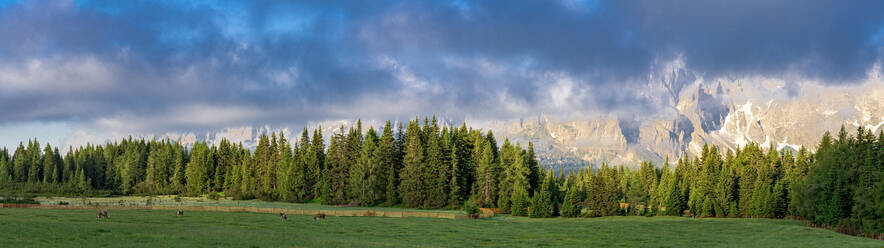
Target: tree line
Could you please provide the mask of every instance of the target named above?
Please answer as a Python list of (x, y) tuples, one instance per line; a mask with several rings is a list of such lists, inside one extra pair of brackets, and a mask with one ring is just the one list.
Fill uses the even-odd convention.
[(533, 190), (541, 173), (531, 144), (526, 148), (508, 141), (499, 146), (492, 132), (467, 127), (441, 126), (434, 117), (409, 121), (404, 128), (401, 123), (395, 128), (389, 120), (379, 131), (371, 127), (365, 132), (360, 120), (347, 130), (342, 126), (334, 131), (330, 139), (324, 139), (320, 127), (311, 131), (304, 128), (297, 140), (291, 142), (281, 133), (262, 134), (253, 150), (223, 139), (216, 145), (198, 141), (190, 147), (167, 140), (126, 139), (102, 145), (88, 145), (71, 149), (64, 155), (48, 144), (43, 149), (35, 139), (21, 144), (12, 154), (6, 149), (0, 150), (0, 183), (7, 185), (28, 185), (44, 191), (58, 190), (64, 193), (106, 191), (118, 194), (196, 194), (219, 193), (238, 199), (257, 199), (297, 202), (317, 201), (324, 204), (395, 205), (422, 208), (456, 208), (472, 198), (478, 207), (492, 207), (509, 204), (509, 192), (518, 188), (528, 193)]
[(400, 123), (395, 129), (389, 120), (379, 131), (370, 126), (365, 132), (360, 121), (347, 130), (342, 126), (333, 133), (327, 146), (320, 128), (302, 131), (298, 140), (290, 141), (281, 133), (262, 134), (254, 151), (222, 139), (217, 146), (198, 141), (191, 148), (166, 140), (128, 139), (106, 144), (71, 148), (64, 156), (48, 144), (42, 150), (36, 139), (20, 145), (11, 156), (7, 149), (0, 150), (0, 185), (32, 185), (43, 191), (84, 192), (102, 190), (123, 194), (222, 194), (238, 199), (257, 199), (344, 205), (391, 205), (420, 208), (496, 208), (511, 215), (537, 217), (589, 217), (619, 215), (664, 215), (677, 216), (766, 218), (801, 217), (817, 224), (850, 229), (865, 233), (884, 233), (884, 133), (874, 134), (861, 126), (853, 136), (842, 128), (836, 138), (825, 132), (814, 154), (802, 146), (797, 152), (766, 149), (753, 143), (732, 151), (721, 151), (715, 146), (704, 146), (699, 157), (683, 156), (673, 163), (666, 161), (660, 169), (648, 161), (635, 168), (603, 164), (598, 167), (555, 173), (538, 164), (531, 142), (524, 147), (507, 139), (499, 146), (492, 132), (460, 126), (440, 126), (434, 117), (409, 121), (405, 127)]

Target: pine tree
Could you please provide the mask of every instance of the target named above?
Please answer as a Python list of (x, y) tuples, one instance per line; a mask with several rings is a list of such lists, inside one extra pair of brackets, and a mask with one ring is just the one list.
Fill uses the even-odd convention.
[(11, 167), (8, 160), (8, 156), (4, 156), (6, 152), (4, 149), (0, 154), (0, 184), (12, 182), (12, 172)]
[(218, 151), (216, 154), (216, 167), (214, 173), (213, 191), (223, 191), (227, 178), (226, 176), (232, 168), (239, 162), (234, 160), (234, 149), (226, 138), (222, 138), (218, 147)]
[(377, 172), (378, 175), (379, 187), (383, 191), (382, 200), (387, 202), (389, 204), (394, 204), (397, 198), (396, 193), (398, 175), (396, 165), (397, 162), (395, 156), (397, 151), (395, 138), (393, 137), (393, 133), (390, 121), (387, 121), (382, 131), (378, 146), (373, 155), (375, 160), (380, 166)]
[[(246, 154), (246, 155), (242, 157), (240, 168), (241, 171), (238, 173), (241, 177), (241, 187), (240, 191), (242, 194), (242, 198), (245, 199), (252, 198), (256, 194), (257, 188), (257, 182), (255, 181), (256, 171), (254, 167), (254, 159), (250, 154)], [(248, 153), (248, 151), (245, 152)]]
[(554, 172), (549, 171), (543, 181), (539, 189), (532, 198), (529, 211), (529, 217), (536, 218), (544, 218), (553, 217), (555, 214), (555, 209), (553, 195), (557, 193), (552, 190), (556, 186), (554, 180)]
[[(349, 186), (350, 178), (350, 170), (352, 166), (356, 166), (359, 162), (362, 152), (363, 140), (361, 120), (357, 120), (356, 128), (351, 127), (348, 131), (346, 138), (345, 155), (346, 161), (340, 169), (344, 177), (344, 182), (345, 200), (353, 203), (356, 197), (349, 194), (350, 184)], [(364, 173), (364, 175), (368, 175), (368, 173)]]
[(668, 158), (667, 161), (664, 165), (661, 182), (657, 189), (659, 202), (662, 206), (662, 215), (673, 216), (681, 216), (684, 207), (680, 204), (683, 202), (681, 193), (675, 172), (671, 171), (669, 168)]
[(83, 168), (81, 168), (77, 170), (76, 177), (76, 187), (82, 191), (85, 191), (90, 189), (90, 184), (89, 180), (86, 176), (84, 171)]
[(572, 181), (568, 183), (568, 189), (566, 193), (562, 204), (561, 211), (561, 216), (566, 217), (577, 217), (581, 213), (582, 207), (581, 203), (583, 202), (582, 191), (575, 182)]
[(170, 183), (174, 193), (182, 192), (185, 190), (186, 180), (186, 164), (184, 151), (178, 146), (174, 146), (172, 151), (174, 160), (172, 176)]
[(512, 188), (515, 180), (520, 176), (516, 173), (521, 173), (515, 166), (516, 161), (522, 159), (521, 156), (520, 151), (511, 144), (508, 139), (505, 139), (504, 144), (502, 145), (500, 153), (501, 157), (500, 167), (502, 168), (503, 172), (498, 180), (497, 207), (504, 212), (508, 212), (510, 211)]
[[(490, 142), (484, 142), (483, 144), (482, 154), (479, 158), (477, 169), (477, 201), (476, 205), (482, 207), (493, 207), (495, 202), (497, 192), (496, 188), (497, 184), (494, 171), (496, 169), (494, 163), (494, 148)], [(553, 197), (548, 195), (547, 197)]]
[(171, 153), (164, 144), (156, 144), (156, 147), (150, 150), (147, 162), (147, 178), (146, 182), (152, 193), (167, 192), (169, 175), (170, 169), (167, 167), (172, 164), (172, 158)]
[(278, 162), (276, 173), (276, 194), (279, 199), (291, 202), (295, 202), (299, 200), (299, 198), (296, 193), (296, 180), (297, 174), (295, 168), (296, 167), (291, 145), (286, 139), (284, 134), (281, 132), (277, 141), (277, 146)]
[(423, 176), (422, 165), (424, 157), (424, 151), (421, 140), (420, 128), (416, 120), (409, 123), (404, 144), (405, 147), (403, 161), (404, 166), (401, 172), (401, 182), (399, 186), (399, 192), (402, 198), (403, 203), (410, 207), (415, 207), (422, 206), (425, 200), (425, 196), (422, 187), (422, 180)]
[(448, 203), (449, 189), (449, 182), (450, 178), (449, 171), (450, 166), (445, 151), (443, 141), (448, 136), (440, 137), (438, 127), (436, 123), (435, 116), (426, 138), (426, 156), (423, 165), (425, 172), (423, 173), (425, 182), (424, 188), (426, 191), (426, 202), (424, 202), (424, 207), (433, 208), (440, 208), (444, 206)]
[(461, 154), (462, 148), (462, 144), (461, 135), (456, 128), (452, 128), (449, 138), (450, 139), (449, 144), (450, 172), (448, 201), (450, 206), (458, 206), (463, 200), (463, 192), (465, 180), (463, 180), (464, 169), (461, 163), (464, 163), (464, 159)]
[(30, 183), (36, 183), (42, 181), (42, 158), (39, 146), (39, 142), (35, 140), (33, 142), (29, 142), (29, 145), (26, 151), (29, 159), (28, 161), (27, 180)]
[(528, 214), (527, 209), (531, 199), (530, 198), (527, 191), (528, 186), (527, 181), (518, 181), (515, 183), (511, 198), (512, 199), (511, 214), (514, 216), (527, 216)]
[(48, 143), (43, 151), (43, 157), (42, 161), (43, 161), (42, 165), (43, 175), (42, 182), (46, 184), (53, 183), (53, 179), (56, 172), (56, 163), (55, 156), (53, 152), (52, 148)]
[[(309, 140), (303, 140), (302, 138), (301, 142), (297, 143), (294, 148), (289, 173), (292, 178), (292, 192), (294, 201), (297, 202), (305, 201), (312, 191), (312, 190), (308, 184), (308, 177), (306, 153), (305, 146), (309, 145)], [(306, 128), (304, 133), (306, 136)]]
[(347, 203), (346, 192), (346, 186), (349, 176), (347, 169), (349, 161), (347, 153), (347, 137), (344, 133), (344, 129), (342, 125), (338, 133), (335, 133), (332, 137), (330, 145), (328, 149), (328, 156), (326, 166), (323, 175), (321, 201), (324, 204), (334, 205)]
[(12, 161), (13, 161), (13, 178), (15, 182), (24, 182), (28, 181), (28, 167), (30, 164), (30, 157), (25, 154), (25, 148), (21, 142), (18, 147), (14, 153)]
[(186, 183), (188, 192), (193, 193), (203, 193), (207, 191), (209, 187), (208, 182), (208, 167), (211, 162), (211, 156), (208, 148), (205, 143), (197, 142), (192, 149), (191, 158), (186, 167)]
[(313, 197), (319, 197), (321, 194), (322, 183), (324, 182), (324, 173), (326, 165), (326, 155), (324, 142), (321, 131), (321, 126), (314, 130), (312, 141), (308, 149), (306, 158), (307, 162), (307, 185), (313, 189)]
[(525, 157), (526, 165), (529, 171), (528, 177), (529, 187), (529, 192), (533, 192), (537, 187), (540, 180), (540, 168), (539, 168), (534, 149), (533, 143), (529, 141), (528, 145), (528, 149), (524, 157)]
[(380, 165), (376, 159), (375, 154), (378, 146), (379, 138), (372, 127), (367, 131), (358, 162), (352, 166), (349, 171), (350, 177), (348, 187), (351, 200), (364, 206), (370, 206), (380, 199), (380, 186), (377, 174), (379, 174), (378, 169)]
[(803, 145), (799, 150), (795, 160), (793, 169), (788, 173), (790, 175), (788, 176), (789, 184), (788, 191), (790, 192), (789, 197), (790, 199), (788, 209), (788, 213), (795, 216), (799, 215), (798, 206), (796, 201), (799, 196), (795, 194), (799, 189), (802, 185), (801, 184), (808, 172), (809, 167), (810, 163), (810, 157), (806, 148)]

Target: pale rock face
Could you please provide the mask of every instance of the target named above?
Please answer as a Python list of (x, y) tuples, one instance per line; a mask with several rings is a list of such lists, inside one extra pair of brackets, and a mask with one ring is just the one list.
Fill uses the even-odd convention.
[[(705, 144), (719, 146), (721, 151), (733, 150), (754, 142), (767, 149), (796, 151), (803, 146), (813, 151), (825, 131), (836, 132), (843, 126), (852, 134), (861, 126), (876, 133), (884, 129), (884, 84), (879, 80), (857, 85), (835, 86), (823, 86), (813, 83), (802, 83), (798, 85), (789, 85), (783, 81), (757, 78), (705, 81), (700, 77), (693, 77), (674, 69), (669, 75), (660, 78), (660, 82), (671, 94), (675, 115), (643, 119), (638, 126), (636, 136), (634, 123), (620, 121), (615, 117), (588, 118), (577, 120), (551, 120), (545, 117), (538, 117), (537, 124), (522, 120), (520, 125), (503, 124), (490, 127), (496, 131), (501, 130), (512, 139), (543, 144), (543, 149), (538, 149), (542, 162), (548, 165), (574, 167), (571, 163), (578, 161), (597, 165), (603, 162), (633, 166), (640, 165), (640, 161), (652, 161), (659, 167), (667, 156), (672, 161), (682, 155), (699, 156)], [(793, 87), (793, 92), (786, 92), (787, 87)]]
[[(651, 161), (659, 167), (667, 157), (672, 161), (684, 155), (699, 156), (704, 145), (717, 145), (723, 153), (755, 142), (765, 148), (796, 151), (802, 146), (814, 151), (824, 131), (836, 132), (843, 126), (851, 133), (861, 126), (875, 132), (884, 130), (884, 81), (876, 77), (862, 84), (841, 86), (825, 86), (815, 83), (788, 83), (784, 81), (761, 78), (723, 79), (708, 80), (678, 66), (666, 68), (660, 75), (649, 78), (658, 81), (649, 85), (648, 90), (666, 92), (658, 95), (669, 99), (650, 99), (661, 104), (660, 114), (644, 117), (638, 120), (623, 120), (614, 115), (564, 119), (557, 119), (542, 115), (532, 118), (507, 121), (493, 121), (481, 124), (469, 122), (475, 127), (493, 131), (500, 142), (505, 138), (526, 148), (531, 141), (543, 166), (576, 168), (607, 163), (616, 165), (637, 166), (643, 161)], [(254, 147), (260, 133), (271, 131), (269, 127), (243, 127), (226, 129), (200, 138), (192, 133), (166, 135), (170, 139), (190, 145), (199, 140), (206, 139), (216, 144), (224, 137), (234, 143), (242, 142), (245, 147)], [(309, 124), (311, 129), (320, 126), (326, 140), (343, 126), (348, 129), (354, 121), (340, 120)], [(363, 121), (363, 132), (370, 126), (381, 127), (383, 122)], [(288, 134), (290, 142), (296, 140), (300, 130)], [(442, 125), (450, 125), (455, 122), (440, 121)]]

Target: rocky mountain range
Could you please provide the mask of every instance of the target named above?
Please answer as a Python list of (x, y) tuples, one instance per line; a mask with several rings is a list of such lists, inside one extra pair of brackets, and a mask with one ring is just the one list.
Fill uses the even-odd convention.
[(638, 119), (613, 116), (563, 120), (542, 116), (535, 118), (493, 123), (490, 127), (501, 134), (519, 142), (533, 141), (545, 165), (571, 167), (606, 162), (614, 164), (639, 165), (641, 161), (652, 161), (659, 166), (667, 157), (673, 159), (685, 154), (695, 156), (701, 153), (703, 144), (719, 146), (723, 151), (732, 150), (752, 142), (769, 149), (797, 151), (802, 145), (813, 150), (825, 131), (837, 132), (843, 125), (851, 133), (861, 126), (876, 132), (884, 127), (884, 84), (879, 73), (870, 73), (866, 82), (834, 86), (810, 82), (793, 82), (760, 78), (720, 79), (707, 81), (682, 68), (673, 68), (648, 86), (649, 90), (666, 92), (659, 115)]
[[(752, 142), (759, 144), (763, 147), (794, 151), (803, 146), (813, 150), (824, 132), (829, 131), (835, 132), (843, 126), (852, 132), (859, 126), (878, 132), (884, 125), (884, 83), (879, 68), (872, 70), (863, 82), (839, 85), (825, 84), (808, 80), (788, 80), (759, 77), (720, 78), (708, 80), (674, 62), (649, 76), (645, 89), (648, 101), (656, 106), (647, 113), (618, 113), (587, 117), (563, 118), (542, 115), (506, 121), (477, 122), (465, 121), (475, 127), (493, 130), (496, 137), (522, 143), (533, 142), (542, 163), (551, 167), (584, 167), (603, 163), (638, 166), (641, 161), (651, 161), (660, 166), (667, 157), (673, 159), (684, 155), (695, 156), (700, 153), (704, 144), (720, 146), (722, 151), (733, 150)], [(228, 129), (200, 136), (193, 133), (181, 134), (168, 134), (163, 136), (188, 144), (202, 139), (217, 143), (222, 138), (254, 147), (258, 134), (272, 131), (284, 131), (289, 138), (299, 134), (300, 129), (276, 129), (246, 126)], [(340, 120), (309, 124), (310, 128), (321, 125), (326, 138), (338, 127), (353, 125), (353, 121)], [(365, 126), (383, 126), (379, 121), (363, 120)], [(441, 118), (443, 123), (459, 125), (459, 121)]]

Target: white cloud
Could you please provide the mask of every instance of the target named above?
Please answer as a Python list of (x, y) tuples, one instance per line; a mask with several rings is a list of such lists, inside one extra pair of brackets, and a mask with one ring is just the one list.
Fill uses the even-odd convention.
[(178, 127), (183, 127), (202, 128), (235, 125), (245, 123), (249, 123), (266, 117), (265, 112), (260, 109), (244, 106), (219, 106), (199, 104), (177, 107), (171, 110), (155, 115), (149, 115), (127, 114), (97, 118), (93, 123), (97, 128), (101, 129), (124, 132), (143, 132), (146, 130), (153, 130)]
[(277, 86), (284, 88), (289, 89), (295, 86), (300, 75), (300, 70), (296, 67), (288, 67), (288, 68), (269, 73), (267, 77)]
[(59, 57), (44, 59), (35, 58), (24, 61), (8, 61), (0, 62), (0, 89), (5, 94), (28, 93), (36, 92), (43, 93), (50, 92), (55, 93), (100, 92), (108, 90), (116, 80), (112, 64), (87, 56), (67, 58)]

